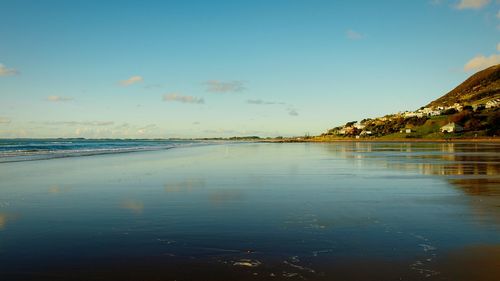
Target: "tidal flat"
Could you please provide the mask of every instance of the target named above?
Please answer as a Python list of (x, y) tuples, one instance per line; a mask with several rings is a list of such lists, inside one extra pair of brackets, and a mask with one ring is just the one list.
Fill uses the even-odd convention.
[(348, 142), (342, 143), (224, 143), (122, 154), (111, 154), (32, 161), (0, 163), (0, 274), (2, 280), (477, 280), (497, 280), (500, 275), (500, 143), (420, 143)]

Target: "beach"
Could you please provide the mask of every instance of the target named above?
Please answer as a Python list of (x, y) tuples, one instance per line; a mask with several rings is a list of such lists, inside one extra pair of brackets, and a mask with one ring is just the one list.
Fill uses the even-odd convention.
[(43, 160), (0, 163), (0, 275), (9, 280), (383, 280), (493, 280), (499, 274), (500, 242), (500, 148), (498, 143), (393, 143), (383, 142), (295, 143), (218, 143), (178, 146), (167, 149), (70, 157)]

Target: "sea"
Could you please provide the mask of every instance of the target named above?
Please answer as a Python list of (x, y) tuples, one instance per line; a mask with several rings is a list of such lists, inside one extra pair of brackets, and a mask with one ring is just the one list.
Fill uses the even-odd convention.
[(208, 142), (179, 140), (133, 140), (111, 139), (0, 139), (0, 163), (5, 162), (27, 161), (34, 160), (42, 160), (56, 158), (72, 157), (105, 154), (134, 152), (169, 149), (181, 146), (188, 146), (208, 144)]

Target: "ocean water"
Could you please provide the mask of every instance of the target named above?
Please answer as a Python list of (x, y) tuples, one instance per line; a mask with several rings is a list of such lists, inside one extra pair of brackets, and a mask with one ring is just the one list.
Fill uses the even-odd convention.
[(0, 139), (0, 163), (5, 162), (27, 161), (34, 160), (42, 160), (56, 158), (97, 155), (102, 154), (120, 153), (169, 149), (181, 146), (190, 146), (203, 144), (208, 142), (192, 141), (152, 140), (99, 140), (77, 139)]
[(188, 146), (179, 145), (172, 149), (95, 155), (88, 157), (69, 157), (46, 160), (0, 163), (0, 272), (1, 280), (498, 280), (500, 255), (500, 145), (473, 143), (336, 143), (325, 144), (305, 143), (276, 144), (267, 143), (220, 143), (216, 145)]

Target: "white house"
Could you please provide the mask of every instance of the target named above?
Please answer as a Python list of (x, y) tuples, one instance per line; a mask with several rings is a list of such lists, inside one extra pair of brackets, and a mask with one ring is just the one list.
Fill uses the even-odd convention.
[(491, 108), (498, 107), (500, 104), (500, 99), (493, 99), (495, 100), (491, 100), (486, 103), (485, 107), (487, 108)]
[(354, 124), (353, 127), (355, 127), (357, 129), (361, 130), (365, 128), (365, 125), (362, 124), (358, 122)]
[(458, 124), (457, 124), (453, 122), (446, 124), (445, 126), (441, 127), (441, 132), (446, 133), (459, 132), (463, 131), (463, 127)]

